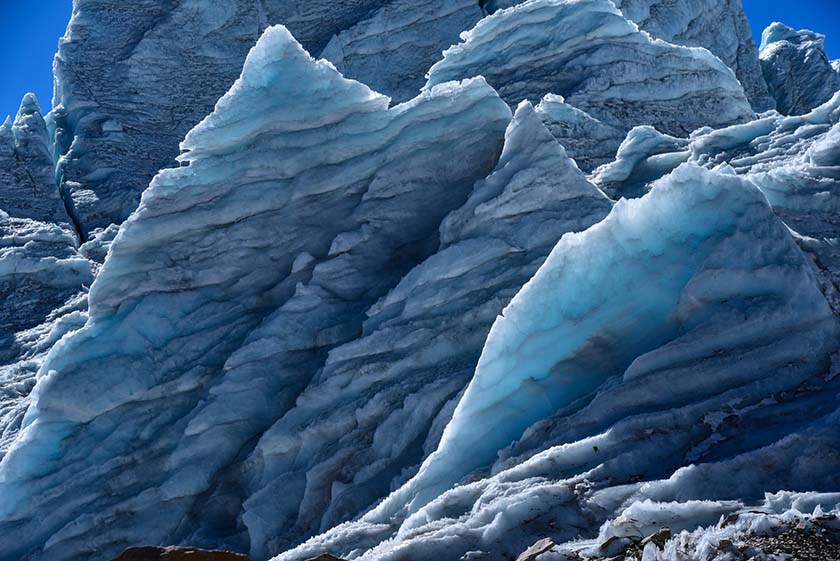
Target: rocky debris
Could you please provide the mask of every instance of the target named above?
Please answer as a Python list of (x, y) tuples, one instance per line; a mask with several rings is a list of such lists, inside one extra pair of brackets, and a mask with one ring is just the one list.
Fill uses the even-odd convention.
[[(208, 550), (186, 547), (138, 547), (129, 549), (112, 561), (251, 561), (249, 557), (244, 555), (227, 551), (215, 550)], [(332, 561), (325, 558), (323, 561)]]
[(552, 550), (556, 545), (551, 538), (546, 538), (537, 542), (522, 553), (519, 556), (516, 561), (534, 561), (539, 556)]

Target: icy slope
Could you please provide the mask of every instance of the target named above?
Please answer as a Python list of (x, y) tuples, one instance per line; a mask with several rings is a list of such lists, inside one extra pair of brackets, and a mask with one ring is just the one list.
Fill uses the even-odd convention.
[[(833, 490), (838, 483), (836, 398), (840, 383), (828, 373), (840, 328), (805, 259), (758, 189), (743, 179), (687, 165), (661, 181), (645, 198), (618, 203), (607, 219), (583, 233), (564, 236), (532, 281), (517, 295), (491, 330), (476, 372), (437, 448), (414, 478), (358, 522), (340, 526), (276, 559), (287, 561), (326, 551), (366, 559), (454, 559), (464, 555), (492, 559), (510, 558), (545, 536), (559, 543), (597, 534), (601, 523), (620, 514), (631, 502), (647, 498), (663, 502), (699, 499), (757, 499), (779, 489)], [(491, 465), (501, 451), (502, 457), (491, 470), (495, 475), (453, 488), (469, 471)], [(682, 516), (695, 524), (715, 522), (722, 512), (711, 507), (704, 520)]]
[(2, 456), (19, 427), (28, 395), (35, 383), (35, 372), (39, 364), (35, 356), (44, 353), (43, 345), (37, 342), (47, 327), (40, 327), (49, 317), (63, 315), (56, 311), (68, 300), (80, 293), (92, 280), (91, 265), (78, 252), (78, 237), (66, 212), (55, 183), (54, 170), (46, 124), (34, 96), (28, 94), (23, 100), (14, 123), (8, 121), (0, 127), (0, 456)]
[(391, 0), (367, 18), (335, 35), (320, 55), (333, 62), (342, 73), (392, 97), (394, 102), (402, 102), (414, 97), (423, 85), (428, 68), (439, 59), (444, 49), (458, 42), (460, 33), (472, 27), (482, 16), (477, 0)]
[[(238, 82), (182, 144), (186, 166), (161, 172), (144, 194), (140, 207), (122, 227), (90, 292), (90, 318), (85, 328), (55, 345), (42, 369), (22, 434), (0, 465), (0, 560), (108, 559), (129, 544), (166, 542), (180, 537), (246, 549), (249, 540), (237, 523), (236, 471), (224, 472), (296, 393), (309, 371), (301, 371), (301, 380), (278, 378), (289, 393), (265, 391), (261, 401), (238, 401), (235, 394), (224, 395), (225, 414), (201, 416), (213, 397), (213, 386), (245, 365), (260, 322), (309, 291), (349, 288), (364, 302), (366, 288), (353, 282), (381, 278), (381, 283), (368, 287), (372, 298), (435, 249), (440, 219), (465, 201), (476, 177), (486, 176), (496, 163), (510, 115), (509, 107), (480, 79), (434, 88), (408, 103), (389, 109), (387, 98), (341, 76), (328, 62), (313, 60), (282, 26), (269, 29), (250, 54)], [(233, 490), (213, 505), (199, 504), (196, 497), (232, 481)], [(330, 267), (345, 265), (349, 287), (342, 286), (341, 271)], [(225, 415), (248, 412), (241, 424)], [(334, 320), (352, 325), (356, 316)]]
[[(751, 30), (740, 0), (671, 1), (667, 0), (614, 0), (614, 4), (622, 11), (623, 15), (656, 38), (678, 45), (707, 48), (735, 72), (755, 110), (761, 112), (775, 107), (775, 100), (770, 96), (759, 65), (758, 50), (753, 41)], [(495, 0), (487, 3), (491, 11), (519, 4), (522, 0)]]
[(796, 115), (806, 113), (829, 100), (840, 88), (840, 76), (832, 66), (824, 50), (824, 36), (808, 30), (797, 31), (777, 21), (764, 30), (760, 50), (760, 56), (763, 73), (771, 93), (776, 99), (779, 112), (790, 115)]
[(764, 193), (774, 207), (796, 211), (836, 213), (840, 208), (840, 163), (835, 159), (840, 147), (840, 96), (839, 91), (829, 101), (806, 114), (798, 116), (784, 116), (772, 114), (750, 122), (717, 130), (703, 129), (694, 132), (690, 140), (675, 139), (662, 134), (650, 127), (640, 127), (631, 131), (620, 147), (615, 161), (601, 167), (592, 174), (593, 180), (604, 190), (615, 195), (638, 196), (646, 191), (651, 182), (665, 175), (687, 160), (710, 168), (729, 166), (736, 174), (749, 176)]
[(159, 168), (175, 166), (179, 143), (185, 134), (204, 117), (237, 78), (249, 49), (268, 25), (283, 23), (312, 54), (319, 54), (334, 36), (348, 29), (336, 40), (346, 49), (342, 59), (336, 57), (350, 77), (368, 79), (384, 93), (406, 100), (416, 95), (427, 69), (481, 14), (476, 3), (463, 0), (411, 3), (400, 0), (307, 1), (271, 0), (191, 0), (179, 1), (140, 0), (127, 4), (114, 0), (74, 0), (73, 16), (55, 62), (58, 135), (63, 188), (71, 194), (73, 212), (87, 233), (125, 219), (137, 206), (141, 194)]
[(609, 0), (534, 0), (486, 17), (464, 36), (463, 42), (447, 50), (443, 59), (431, 68), (427, 88), (449, 80), (483, 75), (508, 103), (517, 103), (524, 99), (537, 100), (549, 93), (560, 95), (571, 105), (610, 125), (629, 129), (637, 125), (649, 124), (671, 134), (686, 135), (700, 126), (720, 126), (746, 121), (753, 115), (742, 88), (732, 71), (706, 50), (681, 47), (653, 40), (620, 14)]
[[(529, 103), (522, 103), (506, 133), (505, 148), (495, 172), (477, 185), (465, 205), (452, 213), (442, 222), (440, 250), (404, 277), (396, 287), (367, 312), (363, 337), (333, 349), (315, 378), (290, 411), (262, 437), (251, 461), (257, 468), (252, 484), (254, 491), (245, 504), (245, 519), (257, 559), (282, 550), (284, 545), (355, 516), (387, 494), (392, 485), (400, 484), (434, 448), (458, 396), (470, 379), (489, 328), (504, 305), (535, 272), (557, 240), (566, 232), (583, 230), (605, 217), (612, 203), (589, 183), (545, 128)], [(235, 386), (222, 384), (217, 394), (229, 394)], [(247, 392), (244, 381), (235, 387)]]

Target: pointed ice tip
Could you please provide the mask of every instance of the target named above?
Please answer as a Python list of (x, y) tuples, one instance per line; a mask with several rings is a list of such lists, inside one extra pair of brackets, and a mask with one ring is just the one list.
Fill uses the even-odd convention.
[(19, 108), (18, 115), (28, 115), (36, 113), (41, 114), (41, 109), (36, 97), (35, 94), (30, 92), (24, 95)]

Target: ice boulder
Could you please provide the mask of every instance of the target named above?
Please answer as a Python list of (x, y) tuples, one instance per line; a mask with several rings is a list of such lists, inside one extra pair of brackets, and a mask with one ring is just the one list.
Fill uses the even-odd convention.
[(760, 50), (760, 56), (763, 73), (771, 93), (775, 97), (779, 112), (788, 115), (797, 115), (805, 113), (826, 102), (840, 89), (840, 75), (832, 66), (824, 50), (825, 36), (809, 30), (796, 30), (776, 21), (764, 30)]
[(830, 365), (840, 336), (840, 327), (803, 255), (760, 191), (747, 180), (686, 164), (656, 184), (644, 198), (618, 202), (608, 217), (585, 232), (563, 236), (540, 270), (507, 307), (492, 328), (472, 380), (456, 408), (436, 451), (424, 462), (417, 475), (359, 521), (342, 525), (275, 559), (282, 561), (304, 559), (321, 550), (365, 560), (467, 558), (510, 559), (539, 539), (549, 537), (559, 544), (597, 535), (602, 522), (620, 515), (629, 503), (647, 500), (687, 504), (672, 519), (688, 528), (715, 521), (720, 514), (701, 501), (760, 500), (766, 491), (797, 489), (833, 490), (838, 485), (837, 397), (840, 385)]
[[(258, 326), (291, 301), (306, 303), (305, 295), (335, 292), (334, 304), (348, 297), (348, 315), (328, 318), (343, 326), (354, 326), (353, 296), (372, 299), (436, 249), (441, 218), (465, 202), (477, 177), (485, 177), (496, 164), (510, 117), (509, 108), (482, 79), (442, 85), (391, 109), (388, 98), (340, 75), (330, 63), (311, 58), (283, 26), (269, 28), (247, 58), (240, 77), (211, 113), (185, 137), (180, 167), (157, 174), (136, 210), (110, 243), (106, 260), (89, 292), (90, 316), (85, 327), (55, 344), (44, 363), (19, 437), (0, 464), (0, 560), (107, 560), (129, 545), (186, 542), (198, 546), (247, 550), (249, 539), (237, 516), (243, 486), (235, 466), (311, 376), (310, 370), (275, 372), (247, 381), (251, 387), (267, 383), (258, 399), (224, 395), (226, 409), (218, 416), (201, 415), (218, 385), (235, 368), (247, 368), (249, 351), (261, 352)], [(300, 340), (316, 334), (302, 328)], [(202, 502), (219, 490), (217, 502)], [(324, 342), (334, 336), (325, 326)]]
[(637, 125), (652, 125), (666, 133), (684, 136), (704, 125), (721, 126), (747, 121), (753, 114), (742, 87), (731, 70), (707, 50), (677, 46), (653, 39), (621, 14), (609, 0), (534, 0), (486, 17), (464, 36), (461, 43), (447, 50), (442, 60), (430, 68), (427, 88), (450, 80), (482, 75), (511, 105), (526, 99), (535, 101), (550, 93), (563, 96), (566, 102), (608, 125), (628, 130)]
[[(434, 448), (460, 394), (471, 377), (490, 326), (510, 299), (533, 275), (556, 242), (566, 232), (581, 231), (604, 218), (611, 208), (611, 200), (591, 185), (542, 123), (531, 105), (523, 101), (507, 131), (504, 151), (494, 173), (476, 185), (467, 202), (442, 221), (440, 250), (403, 277), (400, 283), (368, 310), (361, 336), (333, 349), (297, 402), (261, 439), (248, 464), (253, 466), (252, 494), (245, 504), (244, 522), (248, 526), (255, 559), (284, 550), (301, 535), (310, 535), (356, 516), (410, 476)], [(236, 392), (247, 392), (254, 374), (235, 384)], [(235, 387), (222, 383), (218, 391), (220, 403)]]

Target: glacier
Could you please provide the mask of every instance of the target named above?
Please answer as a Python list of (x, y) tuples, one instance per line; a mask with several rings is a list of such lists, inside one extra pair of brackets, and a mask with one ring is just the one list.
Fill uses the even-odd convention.
[[(463, 36), (463, 41), (444, 52), (443, 59), (430, 68), (427, 88), (447, 81), (482, 75), (509, 104), (527, 99), (539, 99), (549, 93), (562, 96), (571, 105), (610, 125), (628, 129), (636, 125), (655, 124), (665, 132), (684, 136), (701, 126), (721, 126), (748, 121), (754, 115), (742, 87), (731, 70), (705, 49), (682, 47), (654, 40), (622, 15), (609, 0), (533, 0), (487, 16)], [(656, 89), (646, 86), (652, 82), (659, 84)]]
[(527, 0), (181, 1), (74, 0), (74, 12), (55, 61), (55, 98), (46, 115), (31, 94), (0, 134), (0, 561), (108, 561), (130, 546), (176, 544), (247, 552), (255, 560), (304, 561), (328, 552), (352, 561), (424, 559), (577, 561), (626, 555), (672, 561), (687, 552), (712, 558), (730, 540), (760, 539), (782, 527), (822, 528), (840, 509), (837, 478), (840, 309), (840, 202), (840, 72), (825, 54), (822, 35), (773, 24), (758, 52), (739, 0)]
[(48, 348), (67, 330), (81, 327), (85, 293), (93, 279), (93, 265), (79, 253), (79, 239), (56, 186), (47, 125), (35, 96), (28, 93), (23, 99), (14, 122), (7, 120), (0, 128), (0, 438), (0, 458), (16, 437), (29, 402), (29, 395), (35, 385), (35, 375)]
[(783, 114), (794, 115), (806, 113), (829, 100), (834, 93), (840, 90), (840, 76), (829, 61), (824, 49), (824, 36), (809, 30), (796, 30), (776, 21), (764, 30), (760, 50), (760, 59), (763, 74), (770, 89), (771, 94), (775, 97), (778, 110)]
[[(300, 535), (309, 535), (356, 515), (389, 491), (392, 479), (398, 483), (437, 443), (441, 427), (473, 373), (482, 346), (494, 319), (517, 290), (532, 276), (555, 243), (566, 232), (584, 230), (605, 217), (613, 204), (605, 195), (592, 186), (543, 125), (531, 105), (523, 101), (507, 130), (504, 149), (495, 171), (476, 185), (467, 202), (444, 219), (440, 228), (441, 247), (435, 254), (405, 275), (398, 285), (367, 311), (362, 337), (333, 349), (294, 407), (262, 436), (252, 458), (258, 467), (253, 480), (254, 491), (245, 503), (244, 519), (254, 540), (276, 553)], [(272, 499), (281, 491), (288, 496), (282, 504)], [(266, 551), (257, 549), (254, 556), (264, 558)]]
[[(677, 45), (706, 48), (735, 72), (755, 111), (761, 112), (775, 108), (775, 99), (770, 95), (759, 64), (759, 53), (753, 41), (751, 30), (740, 0), (704, 0), (689, 2), (678, 2), (663, 0), (614, 0), (613, 4), (621, 10), (622, 14), (652, 36)], [(489, 0), (486, 4), (490, 13), (519, 4), (523, 0)]]
[[(3, 558), (76, 559), (118, 552), (125, 543), (162, 539), (189, 530), (180, 523), (198, 497), (225, 476), (223, 472), (289, 398), (270, 389), (287, 386), (293, 400), (296, 382), (276, 373), (263, 390), (263, 414), (233, 393), (221, 396), (226, 413), (245, 412), (242, 422), (213, 415), (213, 385), (248, 366), (248, 354), (259, 350), (260, 322), (294, 311), (299, 301), (335, 290), (358, 303), (336, 298), (323, 304), (347, 307), (344, 323), (351, 331), (365, 301), (394, 282), (433, 248), (440, 219), (466, 200), (475, 178), (488, 174), (495, 164), (511, 114), (507, 106), (482, 79), (436, 87), (408, 103), (389, 109), (388, 98), (341, 76), (329, 62), (313, 60), (283, 27), (270, 28), (249, 56), (241, 76), (211, 114), (187, 135), (182, 145), (185, 166), (164, 171), (155, 178), (136, 211), (110, 243), (107, 258), (90, 290), (87, 326), (56, 344), (42, 367), (21, 434), (0, 466), (0, 535), (15, 529), (27, 537), (5, 547)], [(359, 266), (357, 276), (330, 276), (338, 263)], [(314, 341), (330, 342), (330, 325), (325, 325)], [(108, 372), (120, 372), (120, 384), (108, 384)], [(400, 208), (412, 208), (411, 214), (393, 212)], [(306, 369), (296, 373), (305, 383)], [(60, 493), (45, 493), (59, 484)]]
[[(564, 235), (540, 270), (517, 295), (491, 329), (474, 376), (440, 441), (416, 476), (357, 522), (341, 525), (275, 559), (282, 561), (307, 558), (322, 550), (359, 559), (454, 558), (473, 553), (489, 559), (509, 559), (546, 535), (561, 544), (619, 515), (633, 502), (682, 503), (692, 512), (690, 501), (724, 501), (704, 519), (711, 524), (723, 513), (737, 510), (737, 499), (760, 499), (768, 491), (798, 488), (830, 491), (837, 486), (836, 380), (831, 366), (838, 339), (838, 323), (803, 255), (759, 190), (746, 179), (685, 164), (657, 183), (645, 198), (619, 202), (606, 219), (583, 233)], [(478, 469), (476, 480), (453, 486)]]

